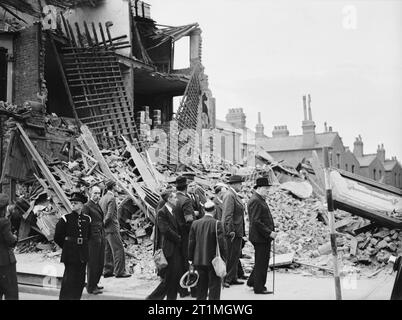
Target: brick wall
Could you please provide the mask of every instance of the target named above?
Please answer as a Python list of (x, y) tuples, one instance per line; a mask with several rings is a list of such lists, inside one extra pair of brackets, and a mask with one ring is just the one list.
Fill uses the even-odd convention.
[(14, 49), (15, 63), (15, 67), (13, 100), (14, 104), (22, 104), (28, 100), (38, 101), (37, 94), (40, 88), (40, 75), (39, 58), (41, 38), (40, 37), (40, 25), (36, 24), (20, 32), (20, 34), (16, 36)]

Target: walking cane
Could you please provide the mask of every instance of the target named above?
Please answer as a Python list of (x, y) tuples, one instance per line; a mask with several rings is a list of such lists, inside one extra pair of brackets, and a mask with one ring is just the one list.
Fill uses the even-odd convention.
[(273, 239), (273, 294), (274, 296), (275, 288), (275, 239)]

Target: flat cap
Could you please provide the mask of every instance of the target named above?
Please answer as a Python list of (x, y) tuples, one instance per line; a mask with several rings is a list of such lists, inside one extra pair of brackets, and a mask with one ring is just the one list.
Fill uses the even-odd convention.
[(215, 205), (214, 202), (213, 202), (209, 200), (210, 201), (208, 201), (204, 204), (204, 208), (205, 212), (211, 212), (215, 209)]

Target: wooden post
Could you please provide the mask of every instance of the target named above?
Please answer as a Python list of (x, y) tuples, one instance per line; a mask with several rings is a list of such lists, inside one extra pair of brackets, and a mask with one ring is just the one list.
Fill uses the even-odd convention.
[(340, 280), (338, 262), (337, 247), (335, 229), (334, 207), (332, 195), (332, 191), (330, 179), (330, 173), (329, 156), (328, 147), (323, 147), (324, 165), (324, 174), (326, 194), (328, 211), (329, 218), (330, 236), (334, 268), (334, 275), (336, 296), (336, 300), (342, 300)]

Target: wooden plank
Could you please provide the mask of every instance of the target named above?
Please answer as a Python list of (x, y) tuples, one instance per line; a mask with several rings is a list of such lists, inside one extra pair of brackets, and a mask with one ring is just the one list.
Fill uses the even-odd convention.
[[(77, 87), (88, 86), (86, 87), (97, 86), (107, 85), (110, 83), (108, 82), (90, 82), (92, 83), (76, 84), (69, 84), (69, 86), (73, 88), (73, 87)], [(110, 84), (117, 84), (119, 83), (124, 84), (124, 81), (116, 80), (115, 80)], [(96, 80), (98, 79), (93, 79), (83, 78), (82, 80), (80, 79), (81, 82), (87, 81), (91, 81)]]
[[(84, 77), (81, 79), (71, 79), (70, 77), (68, 81), (71, 83), (85, 81), (89, 81), (87, 80), (93, 81), (106, 80), (108, 83), (110, 79), (115, 79), (118, 77), (114, 76), (113, 76), (93, 77), (95, 76), (91, 77)], [(116, 82), (123, 82), (124, 84), (124, 81), (120, 80), (116, 80)], [(91, 83), (91, 85), (95, 84), (97, 83)]]
[(310, 264), (303, 262), (297, 261), (299, 260), (294, 260), (294, 262), (301, 265), (308, 266), (314, 268), (320, 269), (328, 272), (333, 274), (334, 272), (334, 270), (329, 268), (324, 267)]
[(343, 219), (340, 221), (336, 222), (334, 226), (335, 228), (336, 229), (341, 228), (348, 225), (355, 220), (351, 217), (346, 217), (348, 218)]
[[(112, 173), (106, 161), (100, 151), (92, 134), (87, 126), (83, 125), (81, 129), (83, 139), (92, 153), (94, 157), (98, 162), (101, 170), (105, 175), (109, 179), (111, 179), (117, 183), (127, 195), (131, 197), (137, 206), (144, 212), (149, 213), (149, 211), (127, 187)], [(141, 189), (139, 185), (131, 179), (128, 180), (131, 181), (131, 185), (134, 187), (138, 194), (141, 194), (137, 191), (141, 192)]]
[[(118, 99), (120, 99), (116, 96), (109, 96), (111, 97), (99, 98), (90, 98), (91, 102), (102, 101), (108, 101)], [(80, 104), (87, 103), (87, 101), (81, 100), (77, 100), (76, 99), (75, 104)]]
[(293, 263), (295, 254), (294, 252), (286, 254), (275, 255), (275, 264), (273, 264), (273, 260), (272, 258), (273, 252), (271, 252), (271, 257), (269, 265), (269, 267), (274, 267), (290, 265)]
[(153, 191), (157, 191), (158, 184), (156, 180), (149, 169), (149, 167), (138, 152), (125, 137), (122, 136), (122, 138), (126, 144), (126, 148), (130, 153), (133, 160), (137, 168), (140, 173), (143, 180), (148, 188), (149, 188)]
[(350, 254), (354, 256), (356, 256), (357, 250), (358, 242), (353, 236), (350, 241)]
[(110, 179), (116, 180), (107, 163), (100, 151), (94, 138), (88, 127), (86, 125), (82, 125), (84, 126), (81, 126), (81, 130), (83, 139), (91, 151), (93, 155), (93, 156), (99, 164), (100, 168), (105, 175)]
[(89, 45), (91, 48), (94, 44), (92, 40), (91, 35), (90, 35), (88, 26), (86, 21), (85, 20), (83, 21), (84, 27), (84, 28), (87, 39)]
[(91, 24), (94, 37), (96, 47), (97, 46), (99, 45), (99, 41), (96, 29), (95, 24), (93, 21)]
[(323, 190), (325, 190), (324, 176), (324, 172), (323, 167), (316, 151), (312, 151), (312, 159), (311, 163), (314, 171), (317, 178), (318, 183), (319, 187)]
[(48, 168), (40, 155), (19, 123), (15, 123), (21, 135), (20, 137), (29, 152), (37, 164), (50, 185), (55, 193), (62, 203), (67, 211), (72, 211), (72, 207), (70, 202), (63, 191), (53, 175)]
[(357, 235), (361, 233), (364, 233), (368, 231), (372, 230), (377, 227), (377, 224), (375, 223), (369, 223), (359, 228), (353, 230), (353, 232), (356, 236)]

